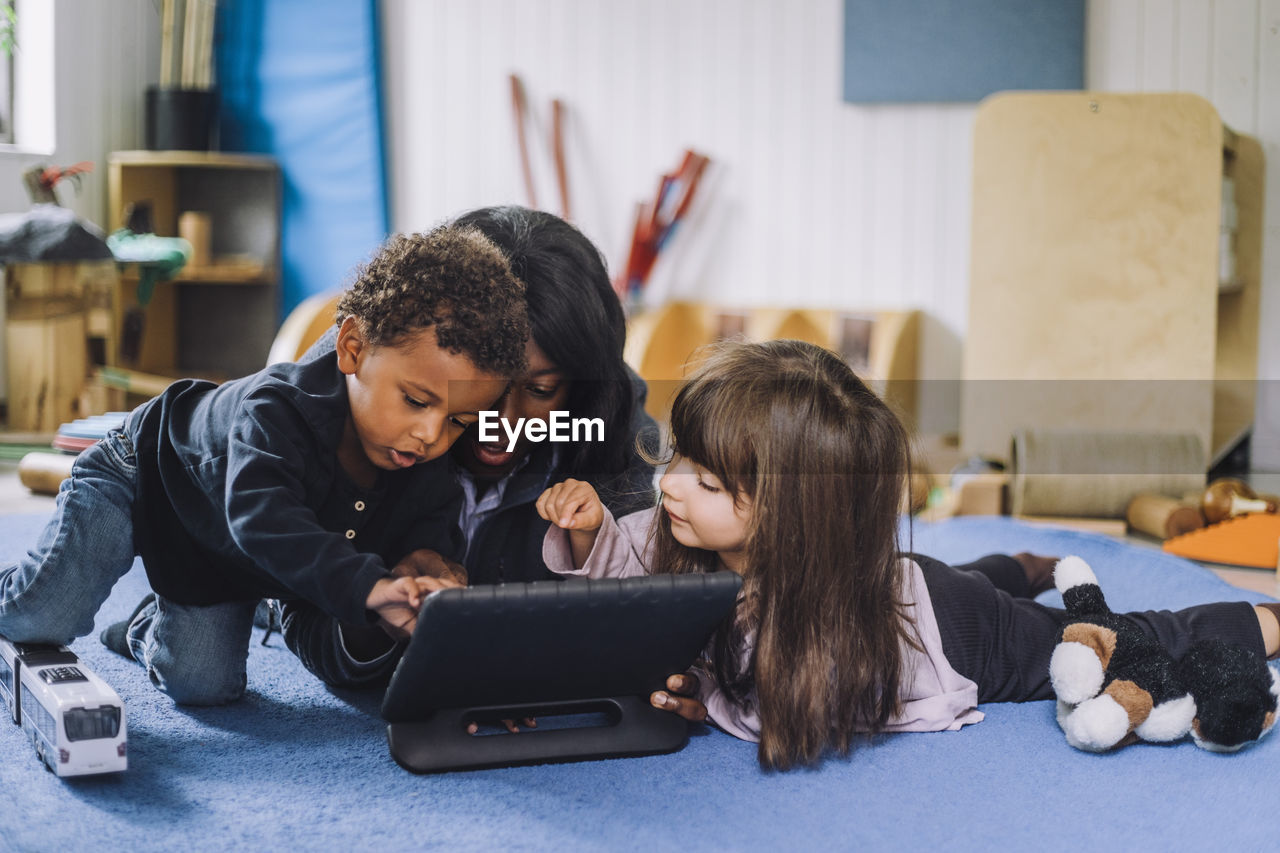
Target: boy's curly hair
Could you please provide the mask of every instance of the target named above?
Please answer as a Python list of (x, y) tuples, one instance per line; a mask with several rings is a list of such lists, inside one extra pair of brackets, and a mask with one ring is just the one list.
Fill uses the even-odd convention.
[(348, 316), (354, 317), (367, 341), (376, 346), (395, 345), (411, 334), (433, 327), (440, 347), (453, 353), (466, 355), (482, 370), (504, 376), (514, 376), (526, 369), (525, 348), (529, 330), (523, 283), (515, 277), (504, 254), (478, 230), (445, 225), (425, 233), (396, 235), (387, 241), (369, 263), (360, 268), (355, 281), (339, 300), (335, 319), (339, 324)]

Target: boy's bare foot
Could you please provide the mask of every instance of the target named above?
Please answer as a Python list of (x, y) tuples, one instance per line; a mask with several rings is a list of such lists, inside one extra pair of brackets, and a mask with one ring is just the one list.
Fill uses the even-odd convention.
[(1012, 555), (1020, 565), (1028, 582), (1031, 598), (1054, 587), (1053, 573), (1059, 558), (1037, 555), (1026, 552), (1022, 552)]

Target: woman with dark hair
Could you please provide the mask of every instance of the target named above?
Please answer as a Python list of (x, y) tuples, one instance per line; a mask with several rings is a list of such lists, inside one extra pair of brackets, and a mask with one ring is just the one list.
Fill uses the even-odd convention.
[[(527, 372), (513, 381), (497, 407), (501, 418), (514, 425), (520, 417), (548, 419), (552, 411), (567, 411), (574, 418), (599, 418), (604, 424), (602, 440), (564, 443), (531, 442), (523, 435), (512, 449), (503, 431), (499, 442), (481, 442), (477, 426), (470, 427), (450, 450), (461, 495), (458, 523), (461, 536), (452, 556), (416, 553), (401, 561), (397, 571), (451, 577), (470, 584), (530, 581), (555, 577), (541, 560), (542, 541), (550, 524), (537, 515), (534, 502), (546, 487), (570, 477), (592, 483), (612, 512), (620, 516), (655, 505), (654, 467), (639, 452), (642, 445), (652, 458), (658, 446), (658, 426), (644, 410), (645, 383), (624, 364), (625, 319), (599, 251), (579, 230), (553, 214), (512, 206), (479, 209), (461, 216), (450, 225), (474, 228), (506, 254), (515, 277), (525, 283), (531, 339), (526, 342)], [(334, 686), (376, 685), (387, 681), (404, 647), (376, 626), (340, 623), (302, 601), (280, 601), (279, 609), (285, 642), (314, 674)]]
[(658, 428), (644, 410), (645, 384), (624, 364), (625, 318), (598, 250), (578, 229), (552, 214), (515, 206), (479, 209), (461, 216), (451, 224), (476, 228), (508, 257), (516, 277), (524, 281), (532, 339), (526, 344), (529, 372), (514, 382), (499, 405), (500, 417), (513, 424), (520, 418), (548, 419), (552, 411), (567, 411), (574, 418), (601, 419), (604, 440), (532, 444), (523, 434), (512, 451), (502, 431), (497, 442), (482, 442), (477, 429), (468, 430), (452, 449), (465, 497), (459, 521), (467, 542), (464, 562), (470, 584), (534, 580), (552, 576), (541, 560), (541, 542), (548, 525), (534, 512), (533, 503), (546, 485), (570, 477), (596, 484), (606, 505), (623, 514), (654, 505), (653, 467), (636, 451), (638, 437), (652, 454), (657, 452)]

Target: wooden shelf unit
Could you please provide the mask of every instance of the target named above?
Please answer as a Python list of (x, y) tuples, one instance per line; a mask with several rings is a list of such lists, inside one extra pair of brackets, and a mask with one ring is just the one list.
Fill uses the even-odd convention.
[(108, 196), (112, 230), (122, 227), (127, 204), (149, 201), (156, 235), (177, 237), (179, 216), (186, 211), (200, 211), (210, 215), (213, 262), (205, 266), (184, 268), (174, 280), (159, 283), (146, 306), (139, 306), (137, 269), (124, 268), (115, 309), (119, 329), (142, 318), (142, 331), (135, 359), (124, 358), (119, 346), (108, 364), (167, 376), (211, 375), (229, 378), (248, 374), (262, 367), (279, 324), (279, 304), (281, 195), (278, 167), (273, 159), (259, 155), (177, 151), (118, 151), (109, 157)]
[[(1210, 463), (1230, 449), (1252, 423), (1256, 390), (1264, 157), (1258, 141), (1224, 127), (1212, 104), (1194, 94), (1000, 93), (981, 104), (975, 121), (971, 268), (968, 327), (964, 347), (961, 440), (965, 451), (1007, 460), (1012, 432), (1023, 427), (1196, 434)], [(1233, 179), (1237, 211), (1235, 275), (1227, 288), (1218, 286), (1223, 176)]]
[(728, 338), (755, 341), (794, 339), (807, 341), (841, 354), (889, 403), (913, 429), (918, 416), (917, 399), (919, 313), (913, 310), (847, 311), (812, 308), (776, 307), (735, 308), (688, 302), (669, 302), (657, 309), (629, 318), (625, 359), (650, 386), (645, 409), (661, 423), (669, 418), (670, 404), (688, 372), (695, 366), (697, 348)]

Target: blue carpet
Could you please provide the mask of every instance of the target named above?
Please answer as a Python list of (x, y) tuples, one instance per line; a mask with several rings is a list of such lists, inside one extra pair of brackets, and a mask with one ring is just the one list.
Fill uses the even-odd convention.
[[(142, 670), (86, 638), (75, 643), (75, 650), (118, 690), (128, 709), (130, 770), (114, 776), (60, 780), (43, 770), (17, 728), (0, 722), (0, 785), (7, 807), (0, 815), (0, 850), (235, 848), (251, 845), (289, 849), (543, 849), (715, 849), (828, 848), (984, 850), (989, 849), (1275, 849), (1280, 827), (1275, 789), (1280, 762), (1280, 735), (1234, 756), (1211, 754), (1186, 743), (1170, 746), (1138, 745), (1104, 757), (1081, 753), (1066, 746), (1049, 702), (986, 706), (987, 720), (958, 732), (895, 735), (813, 770), (767, 775), (757, 768), (754, 747), (709, 728), (698, 728), (683, 751), (664, 756), (421, 776), (402, 771), (389, 757), (374, 695), (329, 691), (305, 672), (277, 638), (250, 651), (248, 697), (231, 707), (180, 710), (150, 686)], [(963, 519), (915, 528), (915, 549), (956, 562), (997, 550), (1081, 555), (1091, 562), (1115, 608), (1178, 607), (1211, 600), (1263, 598), (1230, 588), (1207, 571), (1178, 558), (1088, 534), (1034, 527), (1004, 519)], [(0, 517), (0, 559), (12, 559), (33, 539), (42, 517)], [(100, 625), (126, 616), (146, 587), (137, 567), (120, 582), (101, 614)]]

